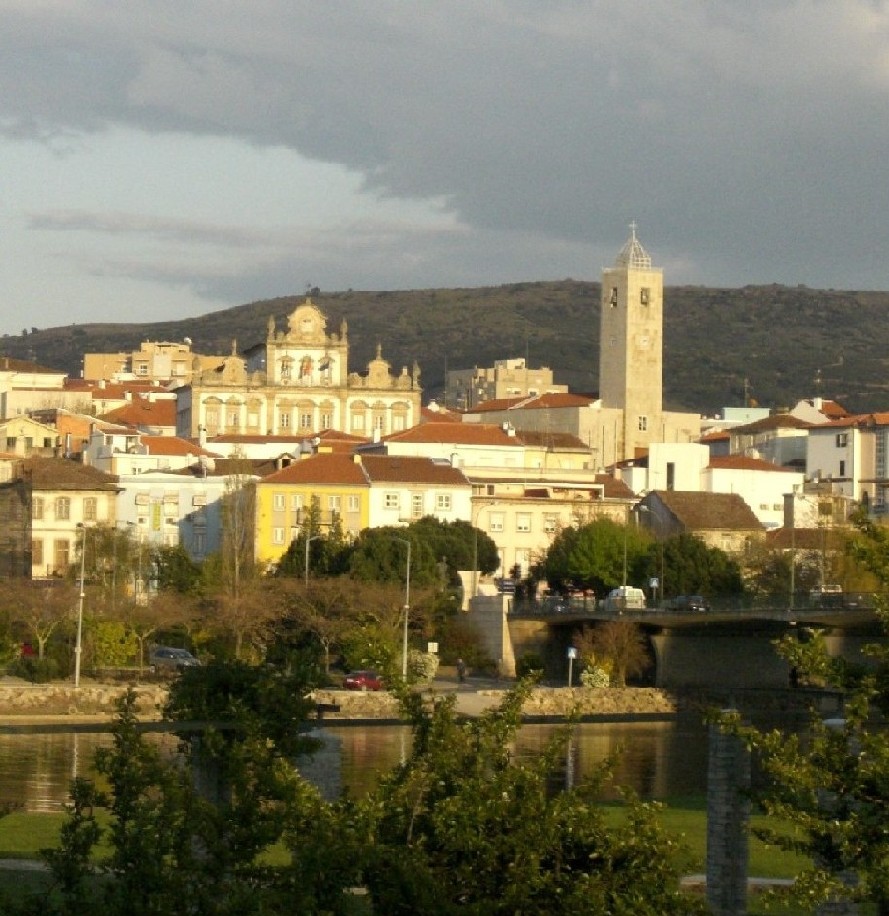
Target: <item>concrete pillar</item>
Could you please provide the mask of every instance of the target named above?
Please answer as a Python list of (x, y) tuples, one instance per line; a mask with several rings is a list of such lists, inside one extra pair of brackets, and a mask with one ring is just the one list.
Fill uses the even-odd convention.
[(725, 734), (717, 725), (711, 725), (709, 735), (708, 781), (707, 800), (707, 900), (714, 916), (735, 916), (746, 913), (748, 857), (747, 828), (750, 805), (746, 792), (751, 785), (751, 770), (750, 755), (743, 743), (737, 737)]

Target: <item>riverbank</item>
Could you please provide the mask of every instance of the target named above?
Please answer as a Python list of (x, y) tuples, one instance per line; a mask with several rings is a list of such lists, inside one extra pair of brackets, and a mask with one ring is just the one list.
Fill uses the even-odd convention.
[[(71, 683), (33, 684), (6, 678), (0, 681), (0, 722), (8, 724), (65, 722), (71, 724), (112, 719), (119, 699), (129, 687), (121, 684), (82, 683), (77, 689)], [(668, 692), (654, 688), (611, 688), (603, 689), (540, 687), (534, 689), (523, 707), (523, 716), (535, 720), (558, 719), (573, 714), (584, 716), (634, 716), (657, 717), (674, 715), (678, 710), (678, 700)], [(385, 691), (373, 692), (320, 689), (310, 695), (323, 711), (324, 720), (357, 721), (397, 720), (400, 716), (397, 698)], [(481, 679), (470, 679), (463, 683), (441, 678), (426, 688), (418, 688), (433, 701), (435, 697), (453, 696), (458, 714), (476, 717), (501, 702), (510, 685)], [(138, 714), (144, 720), (159, 719), (167, 697), (167, 684), (133, 684)]]

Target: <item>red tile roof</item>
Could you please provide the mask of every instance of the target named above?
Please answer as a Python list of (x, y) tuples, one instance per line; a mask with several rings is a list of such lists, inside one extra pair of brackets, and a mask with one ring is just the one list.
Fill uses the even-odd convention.
[(368, 455), (361, 459), (372, 483), (422, 483), (434, 485), (468, 485), (469, 482), (463, 472), (449, 464), (422, 457)]
[(712, 456), (708, 467), (716, 469), (741, 470), (751, 470), (769, 472), (788, 472), (799, 473), (795, 468), (784, 467), (762, 459), (740, 455), (729, 455), (725, 456)]
[(318, 454), (295, 462), (284, 468), (263, 478), (262, 484), (313, 484), (368, 485), (369, 481), (361, 465), (352, 456), (339, 454)]
[(77, 461), (63, 458), (29, 458), (22, 462), (23, 469), (26, 475), (30, 475), (33, 490), (76, 490), (99, 491), (120, 490), (117, 477), (103, 472), (93, 467), (84, 465)]
[(523, 445), (517, 435), (510, 435), (501, 426), (494, 424), (434, 422), (420, 424), (384, 437), (383, 442), (398, 442), (409, 443), (519, 447)]
[(195, 442), (177, 437), (141, 434), (140, 439), (142, 445), (146, 447), (148, 454), (152, 455), (183, 456), (194, 455), (192, 456), (222, 457), (214, 453), (202, 448)]
[(175, 430), (176, 424), (176, 402), (175, 398), (151, 399), (140, 397), (124, 405), (102, 415), (102, 419), (137, 427), (142, 426), (168, 427)]

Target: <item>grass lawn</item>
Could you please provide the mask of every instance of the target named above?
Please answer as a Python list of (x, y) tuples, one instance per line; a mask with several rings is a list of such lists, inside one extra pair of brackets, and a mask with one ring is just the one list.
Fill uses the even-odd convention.
[[(38, 859), (40, 849), (58, 845), (59, 831), (67, 816), (62, 813), (47, 814), (14, 812), (0, 819), (0, 859)], [(665, 804), (658, 817), (665, 828), (687, 848), (680, 866), (685, 874), (705, 873), (706, 867), (706, 801), (702, 798), (677, 798)], [(806, 860), (767, 846), (758, 840), (751, 838), (748, 875), (764, 878), (791, 878), (807, 864)], [(24, 882), (24, 886), (39, 885), (47, 876), (25, 868), (23, 863), (23, 868), (4, 872), (12, 879)], [(793, 916), (802, 911), (773, 906), (766, 910), (752, 894), (748, 913), (755, 914), (768, 912), (782, 916)], [(285, 849), (274, 847), (263, 857), (268, 865), (282, 864), (288, 859)], [(624, 806), (616, 803), (605, 806), (607, 817), (616, 823), (624, 816)], [(752, 824), (763, 823), (765, 819), (754, 815)], [(100, 848), (98, 859), (108, 851)]]

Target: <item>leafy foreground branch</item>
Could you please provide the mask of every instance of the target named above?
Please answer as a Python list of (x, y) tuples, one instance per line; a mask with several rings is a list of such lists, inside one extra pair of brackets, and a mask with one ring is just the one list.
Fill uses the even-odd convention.
[[(452, 700), (405, 693), (400, 699), (413, 728), (412, 752), (365, 798), (325, 802), (291, 765), (294, 749), (281, 729), (270, 729), (256, 702), (264, 691), (251, 688), (214, 705), (214, 713), (233, 726), (210, 731), (200, 745), (187, 741), (188, 766), (167, 760), (139, 734), (132, 696), (123, 699), (115, 725), (113, 747), (98, 757), (98, 770), (108, 786), (105, 793), (83, 780), (74, 783), (69, 819), (59, 849), (45, 853), (55, 881), (52, 897), (16, 904), (17, 914), (224, 914), (517, 914), (686, 914), (700, 911), (699, 901), (678, 891), (678, 849), (657, 824), (655, 806), (629, 799), (629, 816), (620, 825), (609, 824), (595, 801), (608, 769), (593, 784), (555, 793), (548, 787), (563, 757), (568, 729), (537, 758), (516, 757), (512, 749), (528, 685), (512, 691), (500, 707), (473, 721), (458, 720)], [(98, 807), (108, 808), (111, 855), (98, 871), (90, 864), (103, 831), (95, 815)], [(173, 697), (179, 716), (208, 706), (192, 679), (190, 700)], [(284, 852), (269, 865), (269, 848)], [(217, 679), (212, 688), (217, 699), (224, 694)], [(213, 776), (213, 792), (207, 792), (207, 773)]]

